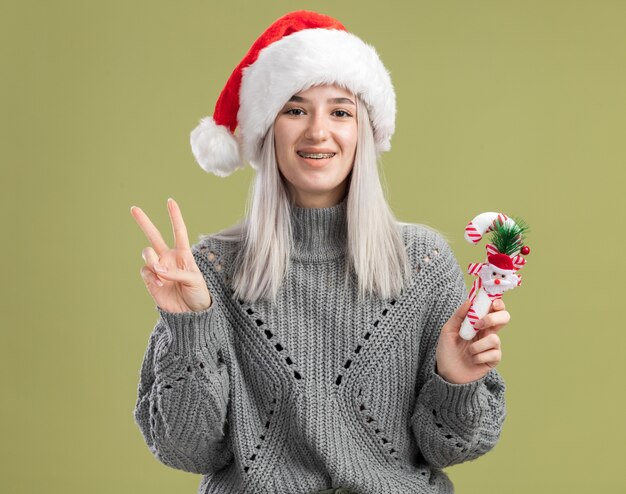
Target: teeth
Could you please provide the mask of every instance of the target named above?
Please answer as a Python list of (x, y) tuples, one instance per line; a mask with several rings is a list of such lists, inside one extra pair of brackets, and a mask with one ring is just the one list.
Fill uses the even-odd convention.
[(299, 155), (306, 158), (320, 159), (325, 158), (331, 158), (336, 154), (334, 153), (310, 153), (298, 152)]

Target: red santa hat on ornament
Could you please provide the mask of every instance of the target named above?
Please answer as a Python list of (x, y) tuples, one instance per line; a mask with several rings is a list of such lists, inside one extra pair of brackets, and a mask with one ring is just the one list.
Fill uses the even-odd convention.
[(308, 11), (296, 11), (284, 15), (267, 28), (255, 42), (231, 75), (217, 100), (213, 115), (202, 118), (190, 137), (192, 151), (197, 161), (204, 170), (223, 177), (244, 166), (245, 159), (256, 169), (261, 162), (261, 147), (263, 139), (279, 111), (294, 94), (316, 85), (336, 84), (359, 96), (368, 108), (373, 129), (376, 148), (379, 153), (390, 149), (390, 140), (394, 131), (396, 109), (395, 94), (389, 74), (374, 48), (347, 31), (340, 22), (328, 16)]
[(517, 269), (514, 265), (512, 258), (506, 254), (500, 253), (488, 255), (488, 263), (500, 273), (498, 274), (513, 274)]

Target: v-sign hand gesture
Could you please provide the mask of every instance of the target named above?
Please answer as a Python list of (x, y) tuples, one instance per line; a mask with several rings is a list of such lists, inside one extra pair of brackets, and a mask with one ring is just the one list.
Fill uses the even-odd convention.
[(175, 246), (170, 250), (160, 233), (147, 216), (140, 208), (132, 206), (130, 212), (152, 245), (143, 249), (142, 254), (145, 264), (141, 269), (141, 275), (148, 290), (158, 307), (169, 312), (185, 312), (194, 311), (198, 312), (208, 309), (211, 305), (212, 299), (203, 276), (196, 263), (189, 245), (187, 231), (178, 204), (170, 197), (167, 204), (175, 239)]

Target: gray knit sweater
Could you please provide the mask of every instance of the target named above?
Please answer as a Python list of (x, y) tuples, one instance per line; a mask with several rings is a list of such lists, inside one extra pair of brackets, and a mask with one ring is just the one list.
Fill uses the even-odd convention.
[(334, 207), (318, 209), (293, 208), (295, 240), (290, 267), (276, 306), (263, 302), (250, 305), (233, 299), (229, 282), (238, 245), (208, 237), (191, 247), (214, 301), (204, 312), (170, 313), (156, 307), (160, 317), (150, 337), (142, 366), (134, 417), (153, 455), (169, 467), (204, 474), (197, 493), (306, 494), (332, 487), (346, 487), (360, 494), (451, 493), (455, 490), (442, 468), (479, 457), (496, 445), (505, 416), (504, 383), (495, 369), (478, 381), (461, 385), (448, 383), (435, 372), (435, 351), (441, 327), (467, 296), (462, 273), (446, 242), (435, 231), (416, 225), (399, 224), (412, 267), (412, 281), (397, 299), (357, 301), (356, 283), (345, 290), (343, 283), (346, 231), (345, 200)]

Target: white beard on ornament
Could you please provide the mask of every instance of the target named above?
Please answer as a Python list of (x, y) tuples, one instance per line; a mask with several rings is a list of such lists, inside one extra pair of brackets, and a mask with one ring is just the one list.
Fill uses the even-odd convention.
[(479, 276), (481, 279), (484, 290), (491, 295), (501, 294), (506, 291), (514, 288), (518, 285), (520, 278), (513, 271), (500, 269), (493, 265), (488, 263), (483, 265), (479, 272)]

